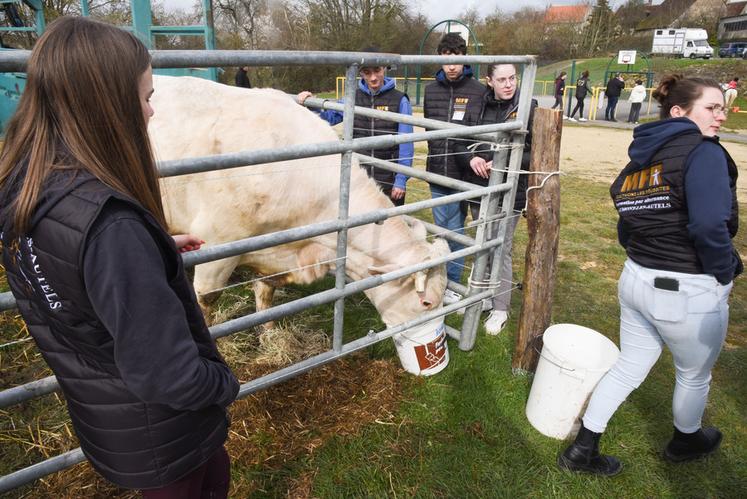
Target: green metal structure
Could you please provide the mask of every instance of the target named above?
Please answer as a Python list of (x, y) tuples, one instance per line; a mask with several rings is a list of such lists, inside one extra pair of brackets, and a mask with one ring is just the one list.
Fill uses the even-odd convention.
[[(213, 22), (212, 0), (201, 0), (205, 23), (200, 25), (182, 26), (153, 26), (152, 21), (152, 13), (150, 0), (130, 0), (132, 19), (132, 26), (122, 27), (132, 32), (150, 49), (154, 48), (156, 36), (171, 36), (176, 35), (204, 37), (205, 49), (215, 50), (215, 38)], [(0, 134), (4, 133), (5, 126), (14, 113), (26, 83), (26, 73), (0, 73)], [(45, 23), (42, 0), (0, 0), (0, 8), (6, 9), (6, 19), (13, 20), (8, 14), (19, 5), (24, 5), (33, 12), (34, 26), (24, 26), (17, 20), (13, 26), (0, 26), (0, 34), (11, 32), (31, 32), (39, 36), (45, 31)], [(176, 76), (190, 75), (217, 81), (218, 68), (183, 68), (181, 69), (156, 69), (153, 73)], [(81, 15), (88, 17), (90, 13), (89, 0), (80, 0)], [(1, 50), (13, 50), (2, 46)]]
[[(620, 64), (616, 62), (617, 56), (612, 56), (606, 68), (603, 82), (606, 84), (613, 74), (619, 73), (623, 74), (644, 75), (646, 76), (646, 88), (651, 87), (653, 84), (654, 73), (650, 59), (642, 51), (637, 53), (638, 60), (644, 61), (646, 65), (646, 70), (640, 69), (638, 70), (634, 68), (639, 64)], [(612, 65), (617, 66), (625, 66), (625, 69), (611, 69)]]

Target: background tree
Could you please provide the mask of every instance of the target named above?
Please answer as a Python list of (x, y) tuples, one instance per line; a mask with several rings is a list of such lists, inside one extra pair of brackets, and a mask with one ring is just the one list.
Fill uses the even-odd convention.
[(612, 25), (612, 12), (607, 0), (597, 0), (596, 4), (593, 8), (589, 22), (584, 30), (582, 42), (582, 50), (584, 50), (586, 55), (590, 55), (607, 50), (611, 38), (613, 34)]
[(268, 0), (213, 0), (214, 11), (216, 28), (220, 28), (227, 35), (232, 35), (236, 40), (235, 45), (241, 43), (241, 48), (254, 49), (262, 47), (265, 37), (265, 22), (269, 17)]
[(615, 23), (620, 26), (623, 32), (631, 33), (642, 20), (646, 18), (646, 14), (645, 5), (647, 4), (646, 0), (628, 0), (615, 12), (614, 17)]

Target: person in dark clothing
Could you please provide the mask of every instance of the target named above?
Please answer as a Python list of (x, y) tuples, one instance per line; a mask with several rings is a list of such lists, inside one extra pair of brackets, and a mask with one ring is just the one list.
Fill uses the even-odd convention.
[(617, 121), (615, 117), (615, 112), (618, 101), (623, 89), (625, 88), (625, 83), (620, 73), (617, 73), (614, 77), (609, 80), (606, 87), (605, 94), (607, 96), (608, 102), (605, 111), (605, 120), (615, 122)]
[(563, 108), (563, 96), (565, 91), (567, 74), (565, 71), (562, 71), (559, 76), (555, 79), (554, 86), (554, 92), (555, 102), (552, 107), (552, 109), (559, 108), (562, 112)]
[[(395, 80), (386, 76), (386, 68), (382, 66), (375, 67), (362, 67), (360, 71), (361, 78), (356, 93), (356, 106), (388, 111), (412, 116), (412, 109), (408, 96), (397, 89)], [(368, 164), (362, 163), (369, 176), (375, 180), (381, 189), (391, 200), (395, 206), (401, 206), (405, 202), (407, 175), (396, 173)], [(379, 135), (412, 133), (413, 125), (355, 115), (353, 138), (359, 138)], [(414, 146), (411, 142), (397, 145), (387, 148), (373, 149), (365, 153), (376, 158), (396, 162), (402, 166), (411, 167), (414, 153)], [(317, 114), (333, 126), (342, 122), (344, 113), (333, 110), (324, 110)], [(303, 104), (307, 97), (312, 96), (311, 92), (303, 91), (297, 95), (299, 104)], [(379, 52), (378, 48), (363, 49), (369, 52)]]
[(577, 81), (575, 95), (577, 102), (569, 118), (570, 121), (575, 121), (574, 117), (577, 111), (579, 112), (579, 116), (578, 121), (587, 121), (583, 114), (584, 108), (584, 101), (586, 97), (591, 91), (589, 83), (589, 71), (585, 70)]
[[(470, 116), (468, 125), (478, 125), (507, 122), (515, 119), (518, 110), (519, 98), (516, 66), (509, 64), (497, 64), (489, 66), (486, 81), (488, 88), (484, 95), (480, 112), (476, 119)], [(514, 207), (514, 214), (506, 220), (507, 225), (501, 262), (500, 285), (489, 307), (482, 309), (492, 309), (484, 324), (487, 333), (493, 335), (498, 334), (503, 328), (508, 319), (513, 281), (512, 276), (512, 247), (513, 237), (520, 215), (526, 204), (527, 175), (519, 175)], [(478, 143), (473, 151), (469, 151), (465, 142), (459, 144), (462, 153), (457, 157), (466, 164), (464, 180), (478, 185), (487, 186), (491, 173), (493, 154), (490, 143)], [(532, 136), (531, 132), (534, 110), (537, 106), (537, 101), (533, 99), (527, 128), (529, 132), (526, 136), (521, 165), (522, 171), (528, 171), (531, 153)], [(468, 203), (474, 221), (479, 219), (480, 201)]]
[[(454, 64), (444, 64), (435, 76), (435, 81), (426, 86), (424, 94), (424, 117), (459, 124), (464, 123), (467, 114), (479, 112), (485, 87), (473, 78), (472, 69), (466, 65)], [(439, 139), (428, 141), (428, 158), (426, 164), (427, 171), (455, 179), (462, 179), (463, 171), (455, 155), (456, 144), (463, 139)], [(432, 208), (434, 221), (438, 226), (450, 231), (462, 234), (466, 214), (462, 210), (459, 202), (454, 202)], [(462, 37), (455, 33), (448, 33), (442, 39), (437, 49), (437, 53), (443, 56), (466, 55), (466, 43)], [(447, 263), (447, 274), (450, 281), (460, 283), (465, 260), (461, 258)], [(432, 183), (429, 184), (432, 198), (438, 198), (459, 192), (450, 188)], [(461, 298), (459, 294), (447, 288), (444, 299), (445, 304), (453, 303)], [(462, 248), (461, 244), (448, 240), (451, 251), (456, 251)]]
[(248, 76), (249, 66), (244, 66), (237, 69), (235, 77), (235, 86), (239, 87), (248, 88), (252, 88), (250, 80)]
[(81, 449), (94, 468), (108, 480), (123, 488), (143, 489), (143, 497), (227, 497), (230, 479), (228, 458), (224, 446), (228, 430), (227, 406), (236, 398), (240, 386), (210, 336), (178, 251), (198, 248), (203, 242), (193, 235), (169, 236), (160, 194), (158, 176), (147, 132), (153, 86), (149, 52), (135, 36), (121, 29), (82, 17), (63, 17), (52, 23), (36, 44), (28, 63), (26, 89), (8, 128), (0, 160), (0, 219), (3, 261), (9, 285), (28, 330), (60, 384)]
[(728, 298), (734, 279), (744, 268), (732, 241), (738, 228), (738, 207), (736, 195), (737, 166), (716, 136), (726, 117), (723, 98), (717, 80), (673, 75), (663, 79), (653, 96), (661, 105), (661, 121), (637, 126), (629, 151), (630, 161), (612, 184), (610, 191), (619, 215), (618, 229), (619, 239), (628, 256), (619, 283), (621, 353), (616, 363), (598, 384), (591, 397), (575, 442), (558, 457), (560, 468), (603, 475), (616, 475), (623, 466), (615, 457), (600, 454), (598, 444), (609, 420), (629, 394), (644, 381), (666, 344), (672, 354), (676, 373), (672, 408), (674, 423), (673, 437), (665, 447), (663, 458), (674, 463), (685, 462), (710, 454), (718, 448), (723, 435), (715, 428), (701, 426), (711, 379), (711, 370), (720, 353), (728, 326)]

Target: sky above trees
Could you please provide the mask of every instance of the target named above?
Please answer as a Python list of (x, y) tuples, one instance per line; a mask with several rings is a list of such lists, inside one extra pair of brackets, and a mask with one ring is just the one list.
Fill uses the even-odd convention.
[[(430, 21), (435, 22), (452, 18), (458, 18), (469, 9), (474, 9), (482, 18), (498, 9), (505, 13), (510, 13), (524, 7), (541, 8), (551, 5), (569, 5), (581, 3), (581, 0), (524, 0), (520, 1), (506, 0), (463, 0), (459, 1), (449, 0), (414, 0), (412, 3), (414, 11), (415, 4), (419, 4), (419, 11), (426, 15)], [(161, 0), (167, 9), (179, 9), (189, 10), (196, 0)], [(608, 3), (614, 9), (623, 4), (625, 0), (612, 0)], [(654, 0), (655, 5), (664, 0)]]
[[(475, 9), (482, 18), (491, 14), (497, 9), (505, 13), (510, 13), (526, 7), (537, 8), (543, 8), (549, 5), (570, 5), (582, 3), (581, 0), (524, 0), (520, 1), (502, 0), (464, 0), (460, 1), (448, 0), (415, 0), (420, 2), (423, 11), (428, 17), (430, 21), (437, 22), (446, 19), (453, 18), (457, 18), (468, 9)], [(610, 0), (610, 5), (613, 9), (624, 3), (624, 0)]]

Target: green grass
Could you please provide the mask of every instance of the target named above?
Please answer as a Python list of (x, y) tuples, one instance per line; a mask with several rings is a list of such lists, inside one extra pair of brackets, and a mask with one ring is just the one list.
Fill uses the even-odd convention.
[[(369, 425), (359, 435), (333, 438), (311, 456), (291, 463), (275, 473), (282, 477), (314, 473), (313, 497), (738, 497), (747, 485), (747, 430), (743, 419), (746, 390), (743, 383), (747, 354), (744, 347), (745, 292), (738, 285), (733, 296), (730, 341), (715, 372), (706, 423), (719, 425), (727, 436), (721, 452), (708, 460), (676, 467), (665, 463), (658, 455), (671, 433), (670, 403), (673, 383), (672, 359), (666, 352), (646, 382), (617, 413), (604, 439), (604, 449), (619, 456), (627, 466), (622, 476), (609, 480), (560, 472), (554, 465), (557, 454), (566, 444), (540, 435), (525, 419), (524, 408), (532, 380), (511, 374), (511, 358), (520, 300), (516, 298), (507, 333), (495, 338), (480, 333), (475, 350), (463, 352), (450, 340), (450, 366), (435, 378), (411, 379), (392, 425)], [(560, 256), (552, 322), (571, 322), (589, 326), (616, 340), (618, 325), (616, 278), (625, 256), (615, 241), (614, 214), (605, 185), (564, 177)], [(278, 477), (277, 488), (265, 491), (268, 498), (284, 495), (284, 480)], [(525, 247), (526, 233), (523, 223), (517, 233), (516, 248)], [(517, 258), (517, 274), (522, 275), (521, 258)], [(746, 240), (741, 236), (739, 246), (744, 249)], [(385, 344), (378, 354), (387, 355)]]
[[(289, 458), (280, 465), (232, 466), (234, 481), (253, 484), (251, 497), (285, 497), (297, 477), (311, 477), (309, 496), (324, 498), (371, 497), (438, 497), (669, 498), (692, 497), (739, 498), (747, 488), (747, 294), (743, 280), (738, 280), (731, 298), (730, 333), (715, 371), (705, 423), (719, 426), (726, 435), (720, 452), (704, 461), (676, 466), (665, 463), (659, 454), (671, 434), (672, 358), (666, 351), (646, 381), (617, 412), (602, 442), (603, 450), (618, 456), (626, 464), (622, 475), (608, 480), (558, 471), (554, 460), (567, 443), (542, 436), (527, 421), (524, 412), (532, 378), (512, 375), (511, 360), (521, 300), (520, 292), (514, 294), (511, 318), (505, 332), (494, 338), (479, 330), (475, 349), (463, 353), (450, 339), (450, 364), (441, 374), (427, 378), (407, 377), (403, 383), (399, 408), (387, 420), (368, 424), (354, 434), (329, 438), (302, 455)], [(618, 318), (616, 280), (625, 257), (616, 241), (615, 216), (606, 185), (564, 175), (562, 182), (560, 247), (552, 322), (570, 322), (592, 327), (617, 342)], [(62, 406), (49, 397), (10, 409), (1, 423), (7, 429), (11, 415), (20, 429), (44, 412), (41, 428), (55, 431), (65, 418)], [(346, 300), (345, 333), (347, 340), (384, 327), (370, 303), (361, 296)], [(41, 459), (42, 451), (3, 441), (2, 473)], [(294, 317), (292, 321), (305, 327), (331, 331), (332, 307), (326, 305)], [(368, 358), (398, 361), (391, 340), (372, 346), (358, 362), (366, 363)], [(331, 278), (307, 287), (290, 287), (277, 296), (284, 302), (334, 285)], [(526, 223), (520, 223), (515, 240), (515, 279), (523, 275), (523, 249), (527, 242)], [(413, 179), (408, 185), (408, 203), (428, 196), (426, 185)], [(224, 306), (250, 292), (238, 289), (221, 298)], [(21, 346), (2, 352), (0, 367), (9, 368), (7, 359), (20, 352)], [(26, 487), (10, 497), (42, 497), (35, 489)], [(742, 254), (747, 254), (747, 233), (743, 230), (736, 242)], [(17, 337), (17, 330), (7, 327), (0, 329), (0, 338)], [(252, 427), (252, 421), (233, 420), (234, 428)], [(452, 315), (446, 321), (457, 327), (461, 319)], [(251, 279), (250, 274), (237, 274), (235, 280)], [(4, 382), (13, 373), (2, 371)], [(255, 441), (269, 438), (258, 432)]]
[[(475, 350), (463, 353), (450, 341), (451, 360), (448, 369), (435, 377), (413, 381), (393, 426), (371, 425), (358, 436), (332, 439), (309, 460), (291, 464), (291, 474), (315, 469), (313, 497), (740, 497), (747, 488), (747, 430), (744, 419), (745, 397), (744, 377), (747, 355), (744, 344), (745, 291), (738, 284), (733, 295), (730, 341), (716, 369), (705, 423), (718, 425), (726, 435), (721, 452), (707, 460), (680, 466), (667, 465), (658, 455), (672, 433), (670, 404), (673, 382), (671, 356), (666, 352), (647, 380), (617, 412), (603, 441), (603, 449), (620, 457), (626, 465), (623, 475), (608, 480), (562, 472), (555, 467), (556, 454), (567, 444), (543, 436), (532, 428), (523, 415), (531, 379), (512, 375), (510, 365), (520, 299), (515, 299), (508, 331), (497, 338), (480, 334)], [(552, 322), (573, 322), (597, 329), (616, 341), (618, 325), (616, 278), (625, 256), (615, 241), (614, 216), (606, 185), (565, 177), (563, 181), (560, 256)], [(517, 234), (517, 248), (523, 247), (527, 238), (523, 223)], [(739, 246), (744, 250), (746, 238), (740, 237)]]

